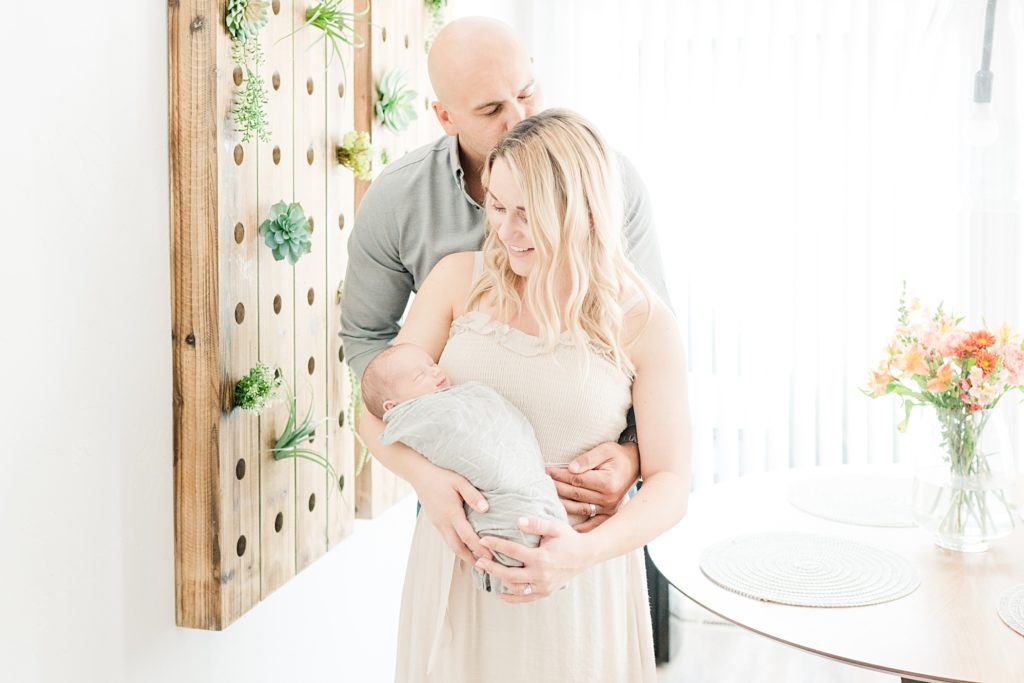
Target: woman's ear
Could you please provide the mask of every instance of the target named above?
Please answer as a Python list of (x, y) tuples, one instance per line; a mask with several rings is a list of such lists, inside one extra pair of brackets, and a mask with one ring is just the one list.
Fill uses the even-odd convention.
[(396, 406), (397, 402), (393, 400), (388, 399), (383, 402), (382, 406), (384, 413), (390, 410)]

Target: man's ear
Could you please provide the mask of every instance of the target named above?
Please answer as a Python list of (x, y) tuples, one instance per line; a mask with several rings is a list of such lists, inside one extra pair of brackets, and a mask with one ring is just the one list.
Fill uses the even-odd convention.
[(453, 136), (458, 134), (457, 128), (451, 119), (450, 112), (438, 101), (434, 101), (431, 105), (437, 119), (447, 135)]
[(390, 410), (396, 406), (397, 402), (389, 399), (384, 401), (382, 405), (383, 411), (386, 412)]

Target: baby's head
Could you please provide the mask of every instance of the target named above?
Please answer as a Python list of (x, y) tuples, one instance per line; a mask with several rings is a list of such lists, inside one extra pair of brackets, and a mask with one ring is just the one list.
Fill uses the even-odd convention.
[(427, 352), (414, 344), (405, 343), (392, 346), (377, 355), (367, 368), (363, 376), (361, 386), (365, 405), (371, 413), (379, 418), (390, 409), (401, 403), (448, 387), (450, 383), (444, 371), (440, 369)]

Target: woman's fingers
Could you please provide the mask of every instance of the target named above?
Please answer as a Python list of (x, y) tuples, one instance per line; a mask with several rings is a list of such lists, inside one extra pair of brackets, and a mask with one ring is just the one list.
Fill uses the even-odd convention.
[(479, 541), (490, 550), (501, 553), (525, 564), (529, 564), (533, 561), (535, 550), (527, 547), (517, 542), (494, 536), (486, 536)]
[(455, 531), (454, 528), (451, 528), (441, 534), (445, 542), (459, 558), (472, 565), (476, 560), (467, 546)]
[(590, 518), (595, 515), (601, 515), (608, 516), (614, 513), (614, 509), (604, 508), (596, 504), (592, 511), (590, 503), (583, 503), (567, 498), (560, 498), (560, 501), (565, 508), (568, 514), (581, 516)]
[(475, 567), (501, 580), (504, 585), (509, 586), (516, 584), (522, 584), (531, 583), (535, 585), (536, 580), (528, 569), (516, 567), (508, 567), (493, 560), (494, 559), (481, 558), (476, 561)]
[(483, 558), (490, 559), (492, 556), (489, 549), (481, 544), (481, 540), (463, 514), (461, 519), (457, 518), (453, 519), (452, 524), (454, 530), (464, 545), (474, 556), (467, 560), (470, 564), (474, 563), (476, 558)]
[(601, 494), (595, 492), (560, 480), (551, 475), (555, 482), (555, 487), (560, 498), (577, 502), (589, 507), (588, 503), (593, 503), (601, 507), (604, 503)]
[(456, 485), (459, 493), (467, 504), (474, 509), (480, 512), (486, 512), (489, 506), (483, 495), (465, 479), (460, 477)]
[(606, 514), (598, 514), (593, 517), (587, 519), (573, 526), (573, 529), (580, 533), (585, 533), (599, 526), (610, 518), (610, 515)]

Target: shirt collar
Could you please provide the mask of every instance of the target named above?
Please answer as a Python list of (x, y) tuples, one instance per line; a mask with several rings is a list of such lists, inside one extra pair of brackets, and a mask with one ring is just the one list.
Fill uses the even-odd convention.
[(450, 165), (452, 172), (454, 178), (460, 187), (464, 188), (464, 171), (461, 166), (461, 162), (459, 152), (458, 135), (448, 136), (449, 156)]

